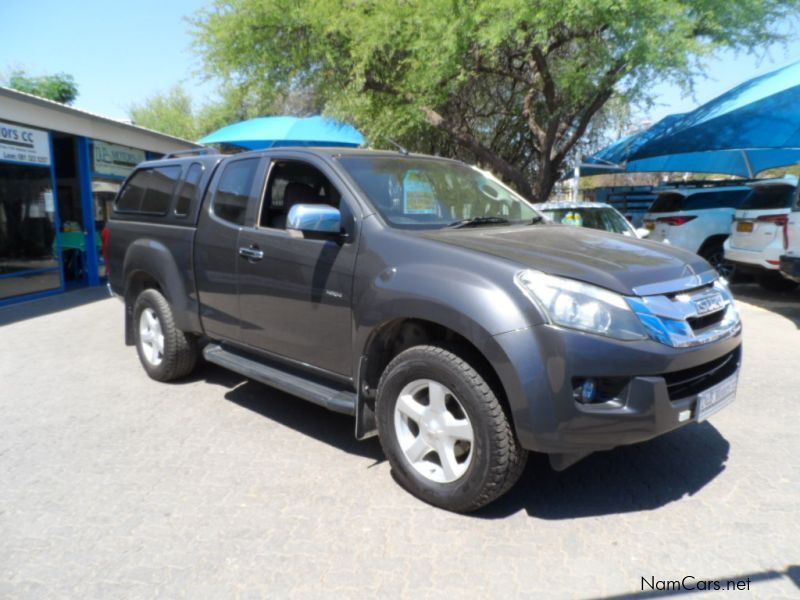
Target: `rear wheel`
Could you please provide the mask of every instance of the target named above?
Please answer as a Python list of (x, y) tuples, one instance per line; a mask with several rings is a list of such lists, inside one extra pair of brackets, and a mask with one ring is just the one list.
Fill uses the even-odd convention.
[(734, 264), (724, 259), (724, 249), (722, 244), (716, 244), (702, 251), (701, 255), (718, 273), (728, 281), (732, 281), (736, 274), (736, 269)]
[(518, 445), (510, 421), (493, 390), (475, 369), (451, 349), (435, 346), (416, 346), (401, 353), (386, 367), (379, 384), (377, 402), (378, 429), (382, 446), (399, 483), (412, 494), (429, 503), (452, 511), (465, 512), (477, 509), (489, 503), (509, 490), (519, 478), (527, 459), (527, 452)]
[(760, 274), (758, 282), (761, 287), (772, 292), (787, 292), (795, 290), (800, 284), (786, 278), (780, 273), (776, 271), (770, 271)]
[(194, 368), (198, 355), (198, 349), (195, 337), (178, 329), (175, 325), (171, 309), (168, 302), (158, 290), (146, 289), (138, 296), (134, 305), (134, 333), (135, 343), (141, 364), (150, 377), (159, 381), (169, 381), (190, 374)]

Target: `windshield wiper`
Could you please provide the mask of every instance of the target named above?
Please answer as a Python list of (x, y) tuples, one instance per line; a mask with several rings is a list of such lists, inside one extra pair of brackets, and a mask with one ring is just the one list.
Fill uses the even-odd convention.
[(508, 224), (509, 220), (503, 217), (489, 216), (480, 216), (461, 220), (451, 223), (446, 227), (455, 229), (459, 228), (472, 227), (488, 224)]

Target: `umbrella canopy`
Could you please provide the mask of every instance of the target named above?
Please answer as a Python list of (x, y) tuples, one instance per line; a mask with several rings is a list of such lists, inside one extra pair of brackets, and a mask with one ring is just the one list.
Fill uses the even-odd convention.
[(590, 158), (583, 174), (619, 172), (676, 171), (724, 173), (751, 177), (763, 170), (797, 163), (800, 159), (800, 82), (800, 61), (778, 70), (745, 82), (689, 113), (670, 115), (647, 130), (619, 141)]
[(280, 146), (325, 146), (356, 147), (364, 144), (364, 137), (358, 130), (351, 126), (327, 117), (317, 116), (302, 118), (286, 116), (276, 116), (252, 119), (221, 128), (198, 141), (202, 144), (229, 144), (251, 149), (261, 149)]

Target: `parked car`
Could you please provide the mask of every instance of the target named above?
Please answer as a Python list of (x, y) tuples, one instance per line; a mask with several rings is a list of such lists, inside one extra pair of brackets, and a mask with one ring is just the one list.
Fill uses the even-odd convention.
[(750, 184), (752, 190), (743, 201), (735, 213), (730, 237), (724, 242), (725, 259), (735, 265), (737, 271), (754, 275), (762, 287), (774, 291), (787, 291), (797, 287), (797, 283), (783, 276), (780, 270), (780, 256), (788, 251), (789, 239), (789, 215), (797, 193), (797, 177), (790, 176), (786, 178), (764, 180)]
[(434, 505), (456, 511), (475, 510), (510, 490), (522, 472), (529, 451), (548, 453), (552, 467), (562, 470), (594, 451), (640, 442), (710, 416), (734, 399), (741, 356), (741, 321), (728, 286), (702, 258), (674, 247), (588, 229), (552, 225), (511, 189), (460, 162), (424, 156), (359, 149), (279, 148), (233, 155), (168, 157), (139, 165), (120, 189), (106, 233), (110, 289), (124, 301), (125, 342), (136, 347), (143, 369), (156, 381), (170, 381), (190, 374), (199, 357), (298, 397), (354, 417), (357, 439), (377, 435), (399, 483), (413, 494)]
[(573, 202), (557, 202), (553, 201), (536, 205), (537, 209), (553, 221), (557, 223), (579, 226), (635, 237), (643, 238), (649, 236), (649, 230), (643, 228), (638, 230), (621, 214), (613, 207), (605, 203)]
[(719, 272), (729, 279), (733, 273), (732, 265), (724, 260), (724, 242), (730, 233), (730, 228), (734, 212), (752, 189), (745, 185), (721, 185), (704, 182), (699, 184), (686, 184), (690, 187), (662, 188), (644, 219), (645, 227), (651, 231), (648, 240), (659, 241), (667, 241), (671, 244), (702, 256)]
[(780, 271), (786, 277), (800, 284), (800, 192), (795, 196), (793, 206), (788, 219), (788, 224), (786, 229), (787, 243), (787, 248), (786, 253), (780, 257)]

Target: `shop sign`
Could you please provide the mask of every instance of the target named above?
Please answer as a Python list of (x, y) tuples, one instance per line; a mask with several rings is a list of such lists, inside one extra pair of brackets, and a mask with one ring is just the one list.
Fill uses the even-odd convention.
[(95, 174), (127, 177), (134, 168), (138, 164), (146, 159), (145, 151), (119, 145), (111, 144), (99, 141), (94, 141), (94, 149), (93, 153)]
[(19, 125), (15, 125), (0, 121), (0, 161), (11, 161), (46, 166), (50, 164), (51, 160), (49, 138), (47, 132)]

